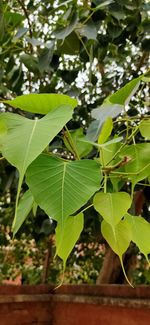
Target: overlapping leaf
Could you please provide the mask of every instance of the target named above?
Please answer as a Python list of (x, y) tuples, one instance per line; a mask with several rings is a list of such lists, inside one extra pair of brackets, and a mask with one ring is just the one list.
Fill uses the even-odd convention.
[(69, 131), (70, 133), (71, 138), (73, 143), (73, 146), (71, 144), (68, 140), (67, 132), (64, 133), (64, 135), (63, 139), (65, 144), (67, 148), (70, 152), (74, 153), (74, 151), (73, 149), (75, 145), (75, 147), (78, 153), (80, 158), (82, 158), (89, 154), (89, 153), (92, 149), (92, 145), (87, 142), (83, 142), (81, 141), (85, 139), (85, 135), (83, 133), (83, 129), (81, 128), (78, 129)]
[(65, 218), (67, 217), (76, 211), (87, 202), (88, 199), (98, 190), (100, 186), (100, 182), (102, 178), (98, 164), (94, 161), (90, 160), (72, 161), (67, 161), (44, 154), (38, 157), (29, 167), (27, 171), (27, 183), (34, 197), (37, 204), (51, 217), (59, 222), (62, 227)]
[(125, 217), (125, 219), (128, 223), (130, 227), (131, 231), (131, 239), (138, 247), (141, 252), (142, 253), (144, 254), (147, 260), (148, 260), (148, 255), (150, 252), (150, 223), (149, 223), (143, 218), (139, 216), (133, 216), (129, 214), (128, 213)]
[(105, 143), (111, 134), (113, 128), (113, 124), (112, 119), (111, 117), (108, 117), (104, 123), (101, 130), (100, 134), (98, 138), (98, 143), (101, 144)]
[(66, 95), (60, 94), (26, 94), (28, 95), (23, 95), (19, 96), (12, 100), (7, 100), (3, 101), (3, 103), (11, 105), (12, 107), (27, 111), (34, 113), (41, 114), (45, 115), (46, 114), (60, 106), (62, 106), (62, 111), (64, 105), (66, 105), (70, 106), (73, 110), (77, 105), (77, 100)]
[(125, 156), (129, 158), (130, 160), (128, 164), (126, 164), (124, 168), (125, 172), (129, 174), (128, 178), (132, 181), (133, 185), (134, 185), (141, 180), (149, 176), (150, 172), (150, 147), (149, 143), (141, 143), (139, 144), (131, 145), (127, 146), (121, 151), (120, 155), (121, 157)]
[(66, 262), (68, 257), (76, 243), (83, 229), (84, 220), (83, 215), (83, 213), (80, 213), (75, 216), (70, 216), (65, 219), (63, 229), (62, 226), (59, 222), (56, 228), (56, 254), (63, 260), (64, 268), (65, 269)]
[(42, 119), (30, 120), (21, 116), (11, 113), (2, 113), (0, 116), (0, 135), (2, 130), (2, 135), (0, 138), (0, 149), (4, 157), (14, 166), (18, 169), (20, 177), (19, 180), (17, 197), (16, 202), (16, 208), (18, 201), (19, 195), (21, 188), (22, 181), (27, 168), (31, 163), (45, 148), (49, 143), (57, 134), (62, 128), (70, 119), (72, 115), (72, 108), (67, 105), (65, 106), (60, 106), (56, 109), (50, 112), (45, 116)]
[(150, 140), (150, 119), (148, 120), (143, 120), (140, 124), (139, 128), (142, 136)]
[(96, 119), (97, 120), (92, 122), (87, 130), (87, 136), (86, 134), (87, 139), (91, 140), (92, 141), (96, 141), (99, 135), (103, 124), (107, 119), (109, 117), (114, 118), (118, 116), (122, 111), (124, 106), (116, 104), (105, 103), (98, 108), (92, 110), (91, 114), (94, 119)]
[(20, 201), (17, 210), (17, 216), (14, 223), (13, 228), (13, 234), (15, 237), (15, 235), (18, 231), (28, 215), (32, 208), (33, 207), (34, 199), (30, 191), (31, 190), (29, 190), (25, 192)]
[(131, 98), (137, 90), (139, 86), (143, 75), (142, 75), (137, 78), (135, 78), (128, 83), (113, 94), (108, 97), (105, 101), (106, 103), (110, 103), (122, 105), (127, 105), (129, 102)]
[(119, 257), (124, 274), (128, 283), (131, 285), (131, 284), (128, 279), (125, 272), (122, 259), (122, 256), (126, 251), (129, 246), (131, 239), (131, 232), (130, 227), (127, 221), (123, 220), (122, 220), (113, 228), (112, 229), (111, 225), (104, 220), (103, 220), (101, 225), (101, 229), (103, 237), (104, 237), (112, 249)]
[(122, 192), (110, 193), (106, 193), (100, 192), (95, 195), (93, 202), (94, 206), (94, 207), (102, 216), (106, 222), (110, 224), (114, 228), (119, 222), (128, 210), (130, 207), (132, 201), (128, 193)]

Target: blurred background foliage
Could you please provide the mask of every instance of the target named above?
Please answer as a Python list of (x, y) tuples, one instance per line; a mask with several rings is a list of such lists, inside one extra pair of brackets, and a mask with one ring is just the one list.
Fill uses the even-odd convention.
[[(10, 99), (22, 94), (31, 93), (61, 93), (77, 97), (79, 104), (74, 113), (72, 121), (68, 123), (68, 128), (73, 130), (78, 129), (78, 136), (82, 136), (92, 122), (91, 112), (93, 108), (100, 106), (106, 97), (131, 79), (148, 70), (149, 65), (150, 39), (150, 2), (143, 0), (69, 0), (65, 1), (57, 0), (13, 0), (9, 1), (0, 0), (0, 99)], [(31, 213), (14, 240), (11, 235), (11, 227), (14, 211), (14, 206), (18, 177), (17, 171), (4, 160), (0, 160), (1, 167), (0, 172), (0, 226), (1, 230), (0, 239), (0, 281), (21, 275), (22, 283), (38, 283), (42, 281), (59, 282), (61, 270), (61, 265), (57, 260), (51, 261), (54, 254), (54, 243), (48, 238), (53, 238), (55, 226), (39, 208), (36, 217)], [(66, 281), (78, 283), (85, 282), (95, 283), (105, 254), (104, 241), (99, 233), (100, 221), (92, 208), (85, 217), (85, 229), (68, 262), (68, 267), (66, 271)], [(128, 115), (133, 116), (144, 113), (148, 105), (148, 88), (145, 84), (140, 87), (139, 91), (128, 109)], [(134, 281), (138, 283), (149, 283), (150, 280), (146, 270), (143, 258), (139, 254), (133, 272)], [(145, 218), (149, 221), (149, 188), (137, 186), (137, 192), (142, 191), (143, 204), (141, 210)], [(51, 148), (56, 147), (65, 155), (63, 139), (58, 136), (52, 143)], [(44, 275), (45, 265), (47, 257), (50, 263), (48, 273)], [(122, 121), (118, 131), (123, 131), (125, 127)], [(3, 112), (6, 108), (1, 104), (0, 108)]]

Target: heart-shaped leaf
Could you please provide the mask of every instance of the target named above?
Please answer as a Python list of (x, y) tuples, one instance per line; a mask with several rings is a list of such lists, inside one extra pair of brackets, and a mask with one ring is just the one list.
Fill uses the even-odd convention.
[(56, 228), (56, 254), (63, 260), (64, 268), (65, 269), (67, 259), (72, 250), (76, 243), (83, 229), (84, 222), (83, 213), (80, 213), (75, 216), (70, 216), (65, 219), (64, 222), (63, 229), (60, 223), (59, 225), (59, 222)]
[(144, 254), (148, 262), (148, 255), (150, 252), (150, 223), (149, 223), (143, 218), (139, 216), (133, 216), (129, 214), (128, 213), (125, 217), (125, 219), (128, 223), (131, 229), (131, 239), (138, 247), (141, 252), (142, 253)]
[(106, 193), (100, 192), (95, 195), (93, 202), (94, 206), (94, 207), (102, 216), (105, 220), (108, 223), (113, 227), (115, 227), (126, 213), (130, 207), (132, 201), (128, 193), (122, 192), (110, 193)]
[(122, 258), (122, 256), (126, 251), (129, 246), (131, 239), (131, 232), (129, 224), (125, 220), (121, 220), (113, 229), (110, 224), (109, 224), (104, 220), (103, 219), (101, 226), (101, 231), (103, 236), (106, 240), (112, 249), (119, 257), (124, 274), (126, 279), (128, 283), (132, 286), (128, 279), (124, 269)]
[(100, 182), (102, 178), (99, 165), (95, 161), (89, 160), (71, 161), (67, 161), (44, 154), (38, 157), (29, 167), (27, 171), (27, 183), (32, 193), (37, 204), (51, 217), (59, 222), (62, 227), (65, 218), (67, 217), (76, 211), (87, 202), (87, 201), (100, 187)]
[[(0, 135), (2, 126), (2, 135), (0, 138), (0, 148), (3, 156), (14, 166), (18, 169), (19, 173), (19, 180), (17, 196), (16, 203), (16, 208), (17, 208), (19, 196), (23, 179), (27, 168), (31, 163), (45, 148), (49, 143), (57, 134), (62, 128), (70, 119), (72, 115), (72, 108), (68, 105), (64, 106), (60, 106), (56, 109), (50, 112), (45, 116), (42, 119), (30, 120), (24, 117), (11, 113), (2, 113), (0, 116)], [(6, 128), (4, 130), (4, 124)], [(16, 218), (16, 212), (15, 215)]]
[(140, 123), (139, 128), (140, 131), (142, 136), (150, 140), (150, 119), (148, 120), (144, 120)]

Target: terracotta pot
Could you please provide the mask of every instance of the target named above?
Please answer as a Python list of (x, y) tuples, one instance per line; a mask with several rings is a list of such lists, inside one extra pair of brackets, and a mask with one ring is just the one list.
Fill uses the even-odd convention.
[(103, 285), (99, 286), (87, 285), (65, 285), (56, 290), (55, 290), (53, 286), (44, 285), (34, 286), (20, 286), (6, 285), (4, 286), (0, 286), (0, 325), (27, 325), (31, 324), (44, 325), (117, 325), (150, 325), (150, 286), (140, 286), (133, 289), (132, 287), (121, 285)]

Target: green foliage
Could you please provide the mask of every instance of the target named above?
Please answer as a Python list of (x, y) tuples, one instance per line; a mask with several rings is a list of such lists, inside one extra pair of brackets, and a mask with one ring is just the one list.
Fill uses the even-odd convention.
[[(118, 255), (122, 264), (122, 255), (126, 250), (131, 240), (136, 243), (141, 251), (147, 256), (148, 252), (148, 243), (145, 239), (145, 247), (141, 246), (140, 234), (126, 216), (129, 209), (131, 213), (136, 210), (133, 192), (140, 188), (143, 192), (148, 185), (150, 172), (149, 137), (148, 87), (145, 82), (149, 82), (149, 71), (144, 76), (142, 72), (148, 70), (149, 44), (149, 5), (144, 0), (132, 1), (96, 1), (84, 1), (79, 4), (75, 1), (58, 2), (49, 3), (29, 0), (27, 4), (14, 1), (8, 3), (4, 1), (0, 6), (0, 26), (1, 30), (0, 41), (0, 85), (1, 105), (3, 112), (0, 116), (0, 121), (1, 179), (2, 207), (4, 202), (4, 211), (6, 211), (8, 193), (13, 206), (14, 196), (18, 179), (17, 173), (12, 176), (16, 167), (19, 172), (19, 180), (16, 203), (16, 211), (13, 226), (14, 235), (18, 231), (33, 204), (33, 213), (38, 215), (39, 206), (53, 219), (58, 222), (56, 231), (57, 251), (66, 265), (66, 260), (82, 229), (83, 221), (83, 213), (86, 219), (86, 211), (90, 207), (103, 218), (102, 227), (103, 236)], [(149, 233), (148, 222), (140, 221), (143, 228), (143, 236)], [(7, 164), (3, 157), (13, 166), (7, 181)], [(74, 232), (70, 242), (69, 228)], [(41, 114), (46, 116), (39, 118), (33, 114)], [(18, 204), (20, 193), (23, 197)], [(142, 220), (144, 213), (136, 222)], [(27, 184), (30, 190), (25, 192)], [(78, 225), (74, 229), (73, 221)], [(13, 114), (13, 107), (15, 112), (20, 114)], [(76, 97), (78, 101), (71, 96)]]
[(95, 209), (101, 214), (105, 221), (111, 225), (113, 229), (119, 222), (131, 206), (131, 199), (128, 193), (123, 192), (113, 193), (106, 193), (100, 192), (95, 195), (93, 202)]
[(129, 102), (131, 98), (137, 90), (140, 84), (140, 80), (142, 79), (142, 76), (141, 76), (137, 78), (132, 80), (126, 85), (117, 91), (116, 90), (115, 94), (110, 95), (107, 99), (106, 102), (111, 103), (122, 105), (127, 105)]
[(66, 262), (68, 257), (75, 245), (83, 229), (84, 224), (83, 213), (80, 213), (75, 216), (71, 216), (67, 217), (63, 227), (61, 223), (58, 223), (56, 230), (56, 254), (63, 260), (64, 268), (64, 270), (66, 266)]
[[(28, 111), (30, 112), (44, 115), (57, 108), (60, 106), (66, 105), (71, 106), (73, 110), (77, 104), (77, 100), (65, 95), (59, 94), (49, 94), (30, 94), (26, 95), (23, 95), (16, 98), (12, 100), (6, 100), (2, 102), (10, 105), (15, 108), (19, 108), (22, 110)], [(63, 106), (62, 109), (63, 111)]]
[(29, 190), (25, 192), (20, 200), (19, 204), (17, 208), (17, 217), (14, 222), (13, 227), (13, 231), (14, 237), (18, 231), (23, 223), (30, 212), (32, 208), (34, 203), (34, 199), (30, 191), (31, 190)]
[[(41, 154), (70, 118), (72, 114), (72, 107), (77, 102), (67, 97), (54, 95), (50, 96), (44, 95), (28, 95), (20, 96), (18, 100), (6, 101), (7, 104), (17, 107), (17, 101), (20, 108), (25, 109), (26, 104), (29, 111), (40, 112), (43, 103), (44, 114), (49, 106), (53, 109), (41, 119), (30, 120), (24, 117), (11, 113), (2, 113), (0, 117), (1, 129), (1, 138), (0, 142), (2, 155), (13, 165), (18, 169), (20, 176), (17, 195), (16, 208), (16, 213), (13, 225), (13, 232), (16, 233), (32, 208), (34, 202), (44, 210), (49, 217), (57, 221), (56, 236), (56, 253), (62, 258), (65, 269), (67, 259), (77, 240), (83, 228), (83, 212), (89, 207), (84, 207), (87, 201), (91, 200), (94, 194), (93, 205), (97, 212), (103, 217), (102, 228), (102, 233), (104, 237), (115, 252), (119, 256), (124, 273), (127, 280), (122, 261), (122, 257), (129, 245), (131, 240), (137, 244), (140, 250), (144, 253), (146, 257), (149, 252), (148, 241), (144, 240), (144, 237), (148, 238), (149, 234), (149, 223), (145, 221), (141, 217), (137, 218), (127, 214), (131, 206), (132, 200), (131, 196), (127, 192), (119, 190), (117, 177), (121, 177), (125, 184), (127, 179), (132, 182), (132, 188), (131, 195), (133, 195), (133, 188), (139, 180), (142, 180), (149, 176), (149, 168), (150, 162), (149, 157), (149, 143), (132, 144), (128, 144), (129, 139), (133, 136), (138, 127), (132, 127), (130, 135), (127, 128), (126, 143), (123, 138), (113, 138), (110, 139), (113, 128), (112, 118), (119, 115), (111, 112), (111, 117), (107, 117), (104, 123), (99, 136), (98, 144), (86, 140), (81, 128), (71, 132), (67, 129), (63, 135), (64, 143), (69, 151), (73, 154), (76, 160), (72, 161), (67, 155), (67, 159), (55, 157), (54, 153), (50, 153), (48, 148), (46, 154)], [(79, 159), (80, 155), (84, 158), (92, 149), (90, 142), (97, 147), (100, 158), (95, 161), (91, 159)], [(130, 81), (123, 89), (124, 98), (130, 97), (137, 84), (137, 78), (135, 83)], [(18, 207), (18, 201), (23, 178), (26, 172), (26, 180), (29, 190), (23, 196)], [(108, 181), (110, 179), (116, 192), (109, 191)], [(122, 97), (122, 89), (112, 96), (118, 102), (119, 92)], [(141, 121), (139, 128), (144, 132), (144, 125)], [(116, 106), (112, 105), (111, 110), (116, 110)], [(142, 226), (142, 236), (139, 234)], [(117, 180), (112, 180), (114, 175)], [(37, 97), (37, 105), (34, 104)], [(38, 101), (41, 96), (42, 102)], [(81, 212), (76, 214), (80, 208)], [(63, 104), (59, 105), (62, 99)], [(108, 108), (106, 115), (109, 114)], [(104, 185), (100, 184), (104, 181)], [(72, 216), (75, 212), (76, 216)], [(72, 106), (67, 103), (72, 103)], [(129, 88), (131, 92), (129, 95)]]
[(38, 157), (30, 166), (27, 171), (26, 175), (27, 179), (27, 183), (34, 197), (37, 204), (52, 218), (58, 221), (62, 226), (67, 217), (75, 212), (83, 206), (90, 198), (100, 187), (100, 183), (102, 176), (100, 172), (100, 168), (96, 162), (91, 160), (69, 161), (50, 156), (45, 154)]
[[(49, 143), (57, 134), (62, 128), (67, 121), (71, 118), (72, 113), (72, 109), (69, 105), (60, 106), (54, 110), (51, 111), (45, 116), (41, 119), (30, 120), (21, 116), (10, 113), (5, 113), (1, 114), (0, 119), (0, 124), (2, 124), (2, 132), (1, 151), (4, 157), (14, 166), (18, 169), (20, 178), (19, 179), (18, 189), (16, 203), (16, 207), (15, 218), (14, 222), (16, 222), (18, 201), (24, 176), (27, 168), (31, 163), (46, 147)], [(5, 125), (7, 130), (5, 133), (3, 127)], [(23, 100), (24, 103), (24, 97)]]
[(150, 140), (150, 121), (148, 120), (143, 120), (140, 124), (139, 129), (141, 133), (142, 136), (149, 140)]
[(131, 234), (131, 239), (138, 247), (141, 252), (142, 253), (144, 254), (147, 260), (148, 260), (148, 255), (150, 252), (150, 248), (149, 244), (150, 240), (150, 224), (140, 216), (133, 216), (129, 214), (128, 213), (125, 217), (125, 221), (127, 221), (129, 225)]
[(101, 230), (104, 237), (106, 239), (110, 246), (113, 250), (119, 257), (126, 280), (130, 283), (126, 275), (123, 265), (122, 256), (125, 252), (129, 246), (131, 239), (131, 230), (129, 224), (125, 221), (127, 220), (122, 220), (114, 227), (113, 227), (104, 220), (103, 219), (101, 226)]

